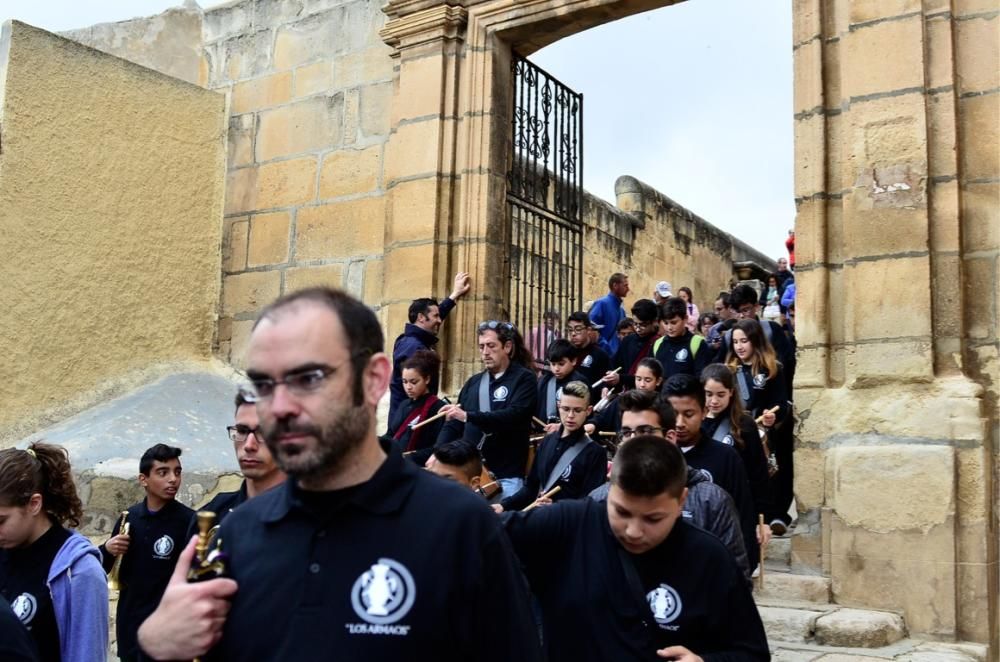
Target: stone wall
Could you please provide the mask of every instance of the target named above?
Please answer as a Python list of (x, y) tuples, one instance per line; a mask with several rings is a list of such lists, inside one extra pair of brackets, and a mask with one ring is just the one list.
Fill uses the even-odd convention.
[(20, 23), (5, 23), (0, 40), (0, 226), (5, 257), (0, 268), (0, 297), (5, 302), (0, 351), (8, 368), (0, 386), (4, 404), (0, 416), (0, 442), (6, 443), (95, 402), (112, 392), (146, 380), (158, 366), (206, 362), (211, 358), (218, 302), (225, 148), (225, 97)]
[(382, 303), (383, 254), (385, 246), (386, 191), (393, 183), (383, 166), (393, 90), (393, 61), (377, 34), (385, 20), (378, 3), (361, 0), (315, 0), (276, 2), (245, 0), (208, 10), (174, 9), (157, 16), (79, 30), (66, 34), (99, 48), (229, 95), (229, 128), (221, 302), (219, 306), (218, 355), (240, 366), (250, 327), (259, 309), (282, 293), (308, 285), (321, 284), (345, 288), (378, 309)]
[(1000, 13), (996, 0), (951, 2), (887, 2), (798, 0), (795, 4), (796, 233), (799, 358), (797, 398), (801, 419), (796, 481), (801, 516), (798, 536), (792, 541), (795, 567), (831, 576), (837, 602), (903, 610), (911, 632), (991, 643), (997, 651), (997, 573), (998, 361), (998, 182), (1000, 178), (1000, 80), (998, 76)]
[(632, 291), (625, 301), (626, 309), (639, 298), (651, 298), (655, 284), (662, 280), (670, 282), (675, 292), (680, 286), (692, 288), (695, 303), (704, 311), (711, 311), (715, 296), (720, 290), (727, 289), (734, 276), (734, 262), (752, 262), (767, 270), (776, 271), (775, 262), (642, 182), (630, 176), (622, 176), (616, 182), (616, 206), (586, 192), (584, 200), (584, 300), (592, 300), (607, 294), (607, 278), (617, 270), (628, 274)]

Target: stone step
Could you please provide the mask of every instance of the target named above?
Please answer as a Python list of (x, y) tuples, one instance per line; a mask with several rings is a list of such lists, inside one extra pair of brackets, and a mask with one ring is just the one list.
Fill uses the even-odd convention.
[(772, 645), (772, 662), (885, 662), (890, 660), (896, 662), (986, 662), (987, 646), (977, 644), (925, 642), (911, 639), (906, 639), (891, 645), (876, 649), (860, 649), (828, 647), (810, 644), (795, 644), (780, 642)]
[(771, 539), (765, 550), (764, 558), (768, 566), (772, 566), (777, 567), (782, 566), (789, 567), (791, 562), (791, 537), (786, 536), (780, 538), (776, 537)]
[(905, 638), (907, 633), (902, 617), (892, 612), (846, 608), (835, 605), (795, 601), (785, 601), (763, 598), (757, 606), (771, 644), (781, 643), (812, 644), (823, 646), (841, 648), (874, 649), (886, 647)]
[(767, 572), (766, 565), (763, 589), (755, 582), (755, 596), (766, 599), (775, 599), (792, 600), (822, 604), (828, 603), (830, 599), (830, 580), (826, 577), (794, 574), (787, 572)]

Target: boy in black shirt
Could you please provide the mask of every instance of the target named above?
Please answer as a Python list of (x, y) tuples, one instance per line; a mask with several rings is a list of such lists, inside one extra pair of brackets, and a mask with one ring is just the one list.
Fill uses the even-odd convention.
[(585, 381), (586, 377), (575, 370), (575, 360), (576, 351), (572, 344), (566, 339), (556, 339), (549, 347), (547, 354), (550, 371), (543, 372), (539, 378), (538, 385), (536, 417), (547, 424), (544, 430), (547, 434), (558, 431), (560, 424), (560, 417), (558, 409), (558, 402), (564, 386), (573, 381)]
[(648, 299), (640, 299), (634, 303), (631, 310), (634, 320), (635, 334), (630, 335), (623, 338), (612, 362), (614, 368), (619, 369), (618, 373), (607, 373), (603, 381), (609, 386), (621, 384), (626, 391), (635, 388), (635, 373), (640, 361), (648, 356), (653, 356), (653, 346), (659, 336), (658, 330), (659, 309), (653, 301)]
[(701, 435), (701, 424), (704, 417), (704, 391), (697, 377), (682, 374), (669, 378), (664, 387), (664, 394), (676, 412), (674, 432), (677, 445), (684, 452), (687, 463), (707, 474), (711, 480), (729, 493), (737, 508), (750, 568), (755, 568), (759, 561), (759, 546), (764, 533), (757, 530), (757, 521), (751, 490), (743, 461), (733, 447)]
[(721, 660), (770, 660), (765, 632), (748, 587), (729, 552), (716, 537), (684, 522), (681, 515), (686, 496), (687, 468), (680, 450), (658, 437), (640, 436), (622, 445), (614, 461), (607, 504), (590, 500), (566, 501), (526, 513), (505, 514), (505, 525), (541, 607), (549, 661), (577, 662), (666, 658), (686, 662)]
[(584, 376), (584, 381), (591, 386), (591, 402), (595, 403), (599, 399), (603, 383), (594, 388), (593, 383), (600, 382), (610, 368), (611, 358), (591, 337), (591, 331), (594, 326), (587, 313), (580, 311), (571, 314), (567, 320), (567, 337), (577, 352), (576, 357), (576, 370)]
[(145, 499), (129, 508), (126, 520), (129, 526), (128, 534), (120, 534), (121, 520), (117, 522), (108, 541), (100, 546), (105, 570), (110, 571), (116, 557), (123, 555), (119, 571), (121, 590), (116, 613), (116, 627), (118, 655), (121, 660), (137, 660), (139, 654), (137, 631), (139, 626), (155, 609), (167, 585), (179, 555), (188, 541), (186, 535), (195, 512), (175, 500), (182, 481), (181, 449), (163, 444), (156, 444), (145, 452), (140, 460), (139, 481), (147, 493)]
[(668, 379), (675, 374), (689, 374), (699, 378), (703, 369), (708, 363), (709, 351), (702, 336), (693, 334), (686, 326), (687, 312), (687, 304), (679, 297), (670, 297), (660, 305), (660, 325), (663, 335), (654, 344), (653, 352), (656, 359), (660, 361), (664, 369), (664, 378)]
[[(499, 513), (509, 510), (521, 510), (537, 500), (540, 505), (547, 505), (557, 500), (583, 498), (604, 482), (607, 471), (607, 452), (584, 432), (583, 427), (591, 411), (588, 386), (580, 381), (572, 381), (563, 388), (558, 409), (562, 423), (542, 441), (536, 458), (528, 475), (524, 486), (516, 493), (506, 497), (498, 504), (493, 505), (493, 509)], [(550, 498), (540, 499), (542, 495), (558, 485), (561, 490)]]

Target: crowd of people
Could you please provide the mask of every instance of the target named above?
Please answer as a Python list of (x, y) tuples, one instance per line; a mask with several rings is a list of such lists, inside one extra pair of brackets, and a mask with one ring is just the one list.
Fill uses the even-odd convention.
[[(336, 289), (312, 288), (286, 295), (262, 310), (251, 332), (246, 360), (248, 384), (238, 391), (229, 436), (245, 479), (239, 491), (220, 494), (204, 507), (217, 515), (214, 536), (226, 576), (188, 582), (198, 537), (195, 513), (175, 499), (182, 483), (181, 449), (158, 443), (141, 456), (137, 472), (146, 497), (121, 513), (108, 540), (96, 547), (74, 530), (83, 515), (65, 450), (41, 441), (0, 454), (0, 659), (90, 662), (106, 659), (110, 576), (120, 590), (116, 616), (117, 656), (123, 660), (309, 660), (318, 659), (555, 660), (768, 660), (768, 644), (750, 589), (763, 546), (791, 526), (793, 326), (794, 280), (785, 263), (760, 292), (747, 283), (718, 294), (713, 313), (700, 314), (691, 290), (659, 282), (651, 298), (635, 300), (626, 316), (627, 275), (612, 274), (607, 295), (562, 320), (554, 314), (526, 335), (507, 320), (484, 320), (474, 331), (483, 370), (465, 381), (454, 403), (438, 397), (442, 358), (434, 349), (445, 318), (472, 286), (468, 274), (458, 273), (450, 297), (414, 299), (407, 324), (388, 356), (376, 316), (363, 303)], [(389, 391), (388, 429), (376, 430), (376, 408)]]

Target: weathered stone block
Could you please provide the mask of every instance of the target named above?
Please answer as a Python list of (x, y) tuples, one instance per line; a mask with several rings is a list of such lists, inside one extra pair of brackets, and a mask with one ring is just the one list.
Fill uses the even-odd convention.
[[(847, 321), (851, 341), (919, 336), (930, 336), (931, 330), (930, 316), (931, 304), (929, 257), (899, 257), (858, 262), (844, 268), (847, 292), (852, 304), (847, 308)], [(886, 226), (885, 233), (898, 232), (900, 228), (892, 229)], [(906, 301), (906, 307), (889, 303)], [(897, 360), (902, 357), (888, 357)]]
[(951, 94), (929, 95), (927, 105), (927, 121), (929, 132), (927, 148), (928, 160), (928, 173), (930, 177), (956, 176), (958, 169), (958, 156), (957, 151), (958, 143), (954, 99)]
[(757, 588), (755, 592), (758, 598), (767, 598), (799, 601), (817, 604), (824, 604), (830, 601), (830, 580), (824, 577), (779, 572), (766, 574), (764, 589)]
[(962, 239), (962, 247), (964, 251), (985, 251), (1000, 249), (1000, 210), (997, 205), (997, 200), (1000, 200), (1000, 183), (967, 185), (963, 187), (961, 197)]
[(279, 105), (285, 103), (291, 99), (292, 91), (292, 74), (289, 70), (260, 78), (236, 83), (233, 88), (231, 104), (231, 114), (238, 114)]
[(316, 63), (295, 68), (294, 81), (294, 93), (296, 97), (304, 97), (330, 90), (333, 85), (333, 76), (332, 63), (328, 61), (321, 61)]
[(383, 182), (387, 185), (402, 177), (433, 174), (437, 172), (439, 155), (437, 149), (427, 149), (427, 145), (439, 145), (442, 123), (434, 119), (399, 126), (391, 137), (387, 145)]
[(926, 210), (892, 206), (878, 206), (878, 193), (872, 193), (872, 188), (905, 185), (923, 186), (907, 173), (892, 174), (885, 172), (885, 180), (875, 180), (868, 187), (856, 189), (844, 197), (843, 231), (845, 252), (852, 258), (922, 252), (929, 250), (928, 219)]
[(852, 98), (910, 88), (918, 88), (924, 86), (923, 19), (919, 13), (909, 18), (876, 24), (849, 32), (843, 38), (843, 89), (845, 94)]
[(437, 219), (446, 202), (442, 199), (441, 188), (445, 185), (437, 176), (423, 179), (401, 182), (389, 192), (391, 215), (391, 224), (387, 227), (386, 240), (388, 244), (434, 239), (437, 235)]
[(817, 10), (819, 6), (811, 0), (793, 0), (793, 9), (792, 13), (793, 23), (793, 44), (799, 44), (809, 39), (819, 36), (822, 28), (820, 14)]
[(362, 138), (368, 138), (388, 135), (390, 127), (391, 106), (393, 97), (393, 83), (381, 83), (374, 85), (369, 85), (361, 89), (360, 96), (360, 132)]
[(955, 55), (953, 47), (952, 30), (953, 24), (949, 16), (943, 16), (930, 20), (926, 20), (927, 68), (927, 87), (933, 89), (952, 85), (954, 81)]
[(851, 609), (842, 609), (819, 617), (815, 625), (815, 635), (817, 642), (823, 645), (862, 648), (879, 648), (901, 640), (907, 633), (901, 616), (893, 613)]
[(203, 13), (203, 34), (206, 42), (211, 42), (223, 38), (232, 37), (247, 32), (251, 28), (253, 16), (253, 0), (244, 0), (243, 2), (233, 3), (208, 10)]
[(236, 81), (265, 75), (271, 67), (271, 44), (273, 37), (271, 30), (261, 30), (251, 33), (245, 33), (220, 43), (217, 48), (219, 67), (213, 67), (212, 87), (231, 81)]
[(253, 114), (230, 116), (227, 149), (227, 167), (232, 168), (247, 165), (253, 162), (253, 141), (257, 117)]
[(780, 607), (757, 607), (770, 641), (804, 642), (811, 638), (817, 620), (824, 612)]
[(825, 165), (826, 157), (824, 151), (825, 139), (824, 116), (817, 114), (806, 118), (796, 119), (793, 127), (795, 148), (794, 193), (797, 198), (808, 197), (820, 192), (825, 192), (826, 186)]
[[(244, 320), (240, 321), (235, 321), (233, 325), (233, 336), (230, 345), (230, 360), (234, 367), (238, 369), (244, 369), (246, 366), (246, 354), (250, 339), (254, 322), (253, 320)], [(271, 302), (270, 298), (261, 302), (261, 306), (265, 305)]]
[(445, 56), (439, 57), (425, 57), (403, 60), (400, 64), (399, 91), (400, 97), (406, 100), (405, 109), (394, 121), (413, 119), (424, 116), (441, 114), (447, 83), (445, 76), (450, 66), (446, 61)]
[(363, 255), (375, 255), (381, 252), (383, 240), (385, 207), (383, 197), (359, 199), (300, 209), (297, 218), (296, 259), (301, 260), (341, 258), (348, 258)]
[(269, 163), (260, 166), (257, 184), (257, 209), (268, 209), (304, 203), (315, 199), (315, 176), (318, 160), (314, 157)]
[(793, 108), (796, 113), (807, 112), (823, 106), (824, 102), (823, 77), (823, 43), (817, 39), (803, 45), (796, 50), (794, 56), (794, 103)]
[(433, 280), (433, 270), (435, 251), (433, 244), (426, 244), (417, 246), (397, 247), (387, 253), (384, 259), (385, 281), (383, 288), (388, 300), (411, 298), (407, 293), (427, 291)]
[(1000, 142), (1000, 94), (997, 93), (959, 99), (959, 120), (962, 127), (963, 139), (960, 150), (963, 167), (963, 178), (967, 180), (982, 179), (996, 179), (1000, 173), (1000, 161), (997, 157), (997, 146)]
[(996, 257), (979, 258), (966, 258), (964, 262), (964, 278), (963, 282), (965, 298), (970, 305), (965, 306), (966, 326), (966, 336), (973, 338), (997, 338), (997, 266)]
[(996, 65), (1000, 57), (1000, 17), (995, 14), (991, 16), (954, 22), (955, 38), (954, 64), (957, 73), (956, 80), (958, 94), (993, 90), (1000, 86), (1000, 68)]
[(393, 76), (393, 61), (390, 56), (391, 49), (384, 45), (380, 45), (362, 50), (343, 53), (333, 60), (333, 73), (334, 85), (338, 88), (348, 88), (379, 81), (390, 80)]
[(259, 128), (256, 144), (257, 157), (261, 162), (282, 156), (337, 147), (343, 140), (342, 128), (344, 100), (342, 93), (331, 96), (309, 98), (289, 105), (260, 113)]
[(381, 171), (383, 146), (377, 145), (365, 149), (357, 150), (340, 150), (326, 155), (321, 166), (319, 198), (324, 199), (369, 192), (376, 189)]
[(289, 237), (290, 215), (287, 211), (275, 213), (254, 215), (251, 220), (248, 255), (247, 260), (249, 266), (259, 266), (287, 262), (289, 250)]
[[(280, 288), (280, 271), (268, 271), (266, 272), (251, 272), (227, 276), (223, 277), (222, 304), (222, 311), (224, 315), (235, 315), (241, 313), (254, 312), (279, 296)], [(234, 323), (234, 342), (237, 327)]]
[(370, 259), (365, 262), (364, 281), (364, 291), (363, 300), (368, 306), (376, 307), (381, 305), (383, 294), (383, 276), (384, 272), (382, 259)]
[(226, 215), (254, 210), (257, 205), (258, 177), (258, 169), (254, 167), (247, 167), (228, 171), (227, 175), (225, 211)]
[(345, 264), (330, 264), (320, 266), (300, 267), (288, 269), (285, 274), (285, 292), (291, 292), (308, 287), (317, 286), (325, 286), (339, 288), (343, 288), (343, 272)]
[(921, 11), (921, 0), (855, 0), (848, 4), (850, 8), (849, 19), (851, 24), (862, 23), (879, 19), (884, 19)]
[(223, 267), (226, 272), (236, 272), (245, 270), (247, 262), (247, 254), (249, 231), (249, 217), (240, 217), (227, 221), (227, 230), (223, 242)]
[(278, 28), (274, 50), (274, 64), (276, 69), (289, 69), (310, 62), (327, 59), (346, 49), (346, 33), (349, 28), (345, 23), (346, 11), (343, 6), (311, 16), (301, 21)]

